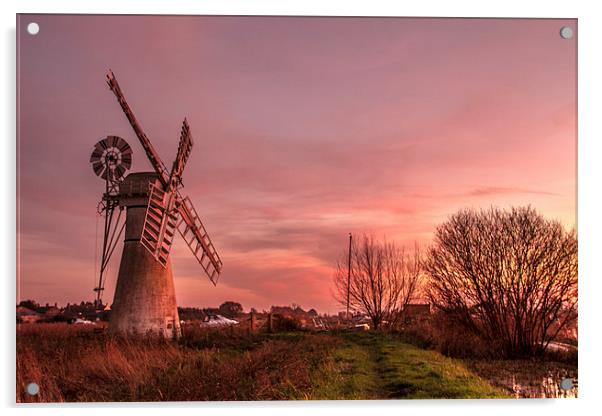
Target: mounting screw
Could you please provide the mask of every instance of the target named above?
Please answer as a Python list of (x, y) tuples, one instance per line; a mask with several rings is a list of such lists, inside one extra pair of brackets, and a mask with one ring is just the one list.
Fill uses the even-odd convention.
[(27, 25), (27, 32), (31, 35), (37, 35), (40, 29), (39, 25), (35, 22), (32, 22)]
[(570, 390), (573, 386), (573, 384), (572, 380), (568, 378), (563, 378), (560, 383), (560, 387), (561, 389), (566, 391)]
[(34, 396), (38, 394), (39, 392), (39, 385), (36, 383), (28, 383), (26, 387), (26, 391), (29, 395)]
[(573, 37), (573, 31), (571, 27), (567, 26), (563, 26), (560, 30), (560, 36), (564, 39), (569, 39)]

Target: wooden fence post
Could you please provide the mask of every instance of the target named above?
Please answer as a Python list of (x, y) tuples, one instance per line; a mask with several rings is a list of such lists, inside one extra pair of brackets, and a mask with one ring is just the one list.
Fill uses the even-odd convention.
[(254, 312), (251, 312), (250, 315), (250, 332), (253, 333), (255, 332), (256, 326), (256, 316)]

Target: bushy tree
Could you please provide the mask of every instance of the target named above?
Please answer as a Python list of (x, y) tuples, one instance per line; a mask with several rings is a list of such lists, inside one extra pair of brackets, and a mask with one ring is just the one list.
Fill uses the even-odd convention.
[(24, 300), (19, 303), (18, 306), (21, 306), (27, 308), (31, 310), (36, 311), (40, 308), (40, 306), (36, 301), (29, 299), (28, 300)]
[(237, 316), (239, 314), (243, 312), (243, 308), (241, 304), (236, 302), (231, 301), (227, 301), (220, 305), (219, 310), (220, 314), (224, 316), (229, 318), (233, 318)]

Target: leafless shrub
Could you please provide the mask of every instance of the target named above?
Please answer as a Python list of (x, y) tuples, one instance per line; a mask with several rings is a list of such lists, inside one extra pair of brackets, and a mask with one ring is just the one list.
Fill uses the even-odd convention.
[(371, 236), (364, 235), (352, 242), (350, 276), (348, 285), (348, 260), (346, 256), (337, 263), (334, 280), (335, 286), (335, 299), (343, 306), (347, 306), (347, 296), (349, 292), (349, 305), (352, 310), (364, 313), (370, 317), (374, 329), (378, 329), (386, 322), (393, 325), (407, 304), (412, 300), (417, 291), (420, 274), (420, 253), (417, 246), (412, 256), (406, 253), (404, 249), (398, 247), (392, 242), (378, 242)]
[(486, 342), (491, 350), (506, 357), (537, 354), (543, 352), (560, 331), (576, 319), (577, 301), (577, 239), (574, 231), (566, 232), (558, 221), (547, 220), (530, 207), (520, 207), (506, 211), (495, 208), (484, 211), (462, 210), (436, 228), (434, 244), (428, 253), (424, 268), (429, 278), (429, 297), (432, 304), (452, 319)]

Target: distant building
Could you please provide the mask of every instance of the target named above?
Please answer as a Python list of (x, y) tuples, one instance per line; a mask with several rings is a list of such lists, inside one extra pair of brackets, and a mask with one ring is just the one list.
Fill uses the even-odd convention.
[(50, 319), (55, 317), (61, 313), (61, 311), (58, 307), (56, 303), (55, 302), (54, 306), (50, 306), (49, 304), (46, 304), (46, 306), (38, 308), (38, 312), (42, 314), (44, 319)]
[(318, 317), (318, 313), (313, 309), (308, 312), (302, 309), (300, 306), (293, 304), (293, 306), (272, 306), (270, 310), (273, 315), (293, 319), (296, 321), (300, 328), (316, 327), (315, 323)]
[(297, 317), (301, 318), (303, 317), (307, 317), (308, 313), (298, 306), (294, 308), (290, 306), (272, 306), (270, 311), (274, 314), (279, 314), (283, 316), (292, 317)]
[(16, 315), (18, 320), (23, 323), (32, 323), (36, 322), (42, 318), (42, 315), (39, 313), (23, 306), (17, 306), (16, 311)]
[(430, 304), (426, 303), (427, 304), (407, 304), (403, 311), (403, 321), (406, 323), (413, 323), (422, 322), (428, 319), (431, 313), (431, 309)]

